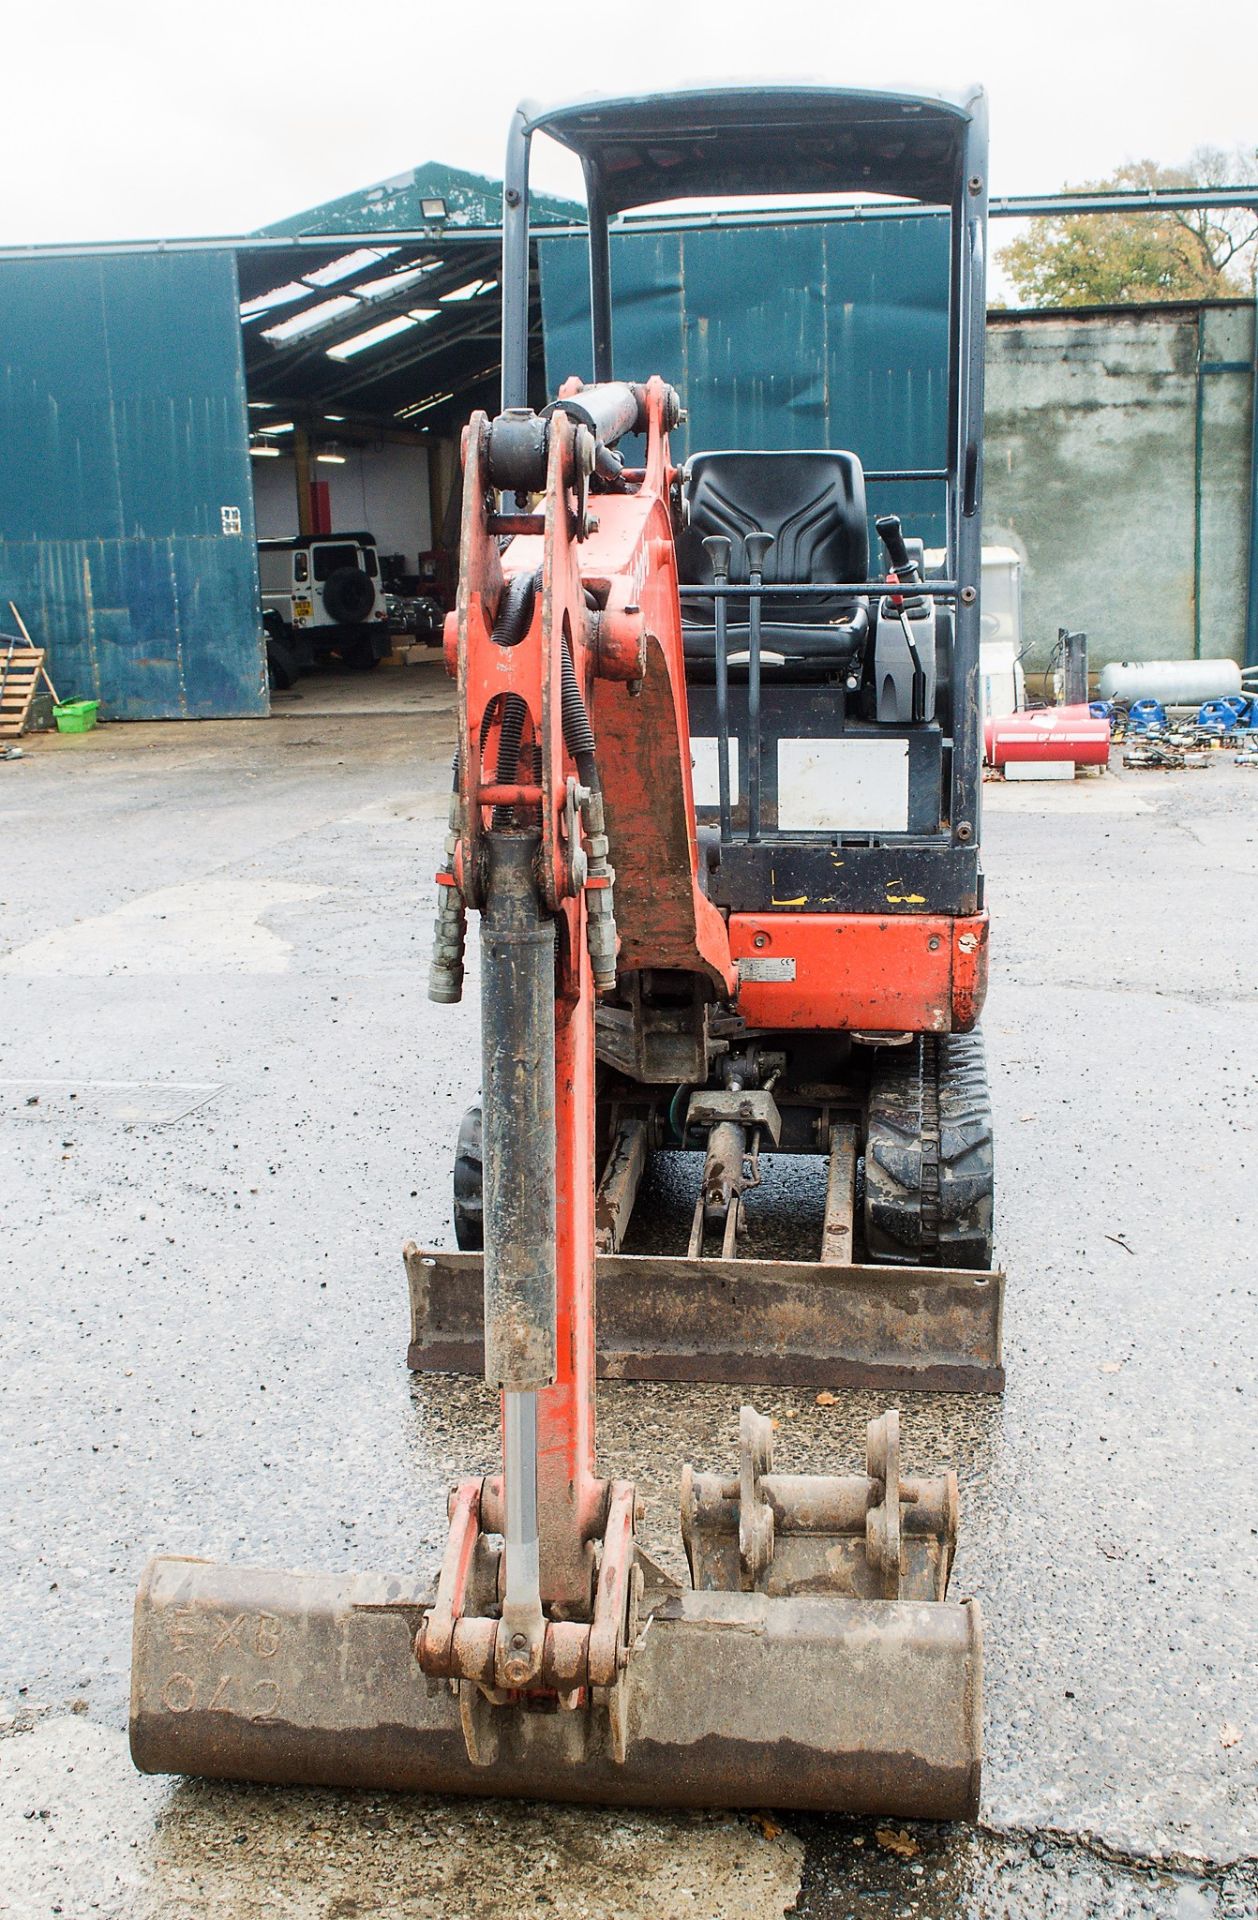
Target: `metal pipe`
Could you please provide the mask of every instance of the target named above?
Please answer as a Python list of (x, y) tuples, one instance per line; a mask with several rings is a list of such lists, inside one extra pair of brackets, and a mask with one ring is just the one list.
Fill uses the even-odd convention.
[[(728, 844), (732, 838), (731, 791), (729, 741), (727, 608), (725, 595), (721, 594), (715, 598), (714, 613), (715, 680), (716, 687), (719, 830), (721, 843)], [(712, 561), (715, 585), (723, 587), (727, 584), (732, 544), (727, 536), (711, 535), (702, 542)]]
[(529, 167), (530, 127), (524, 102), (513, 113), (508, 135), (503, 193), (502, 313), (502, 372), (501, 403), (504, 411), (528, 405), (529, 290)]
[[(808, 597), (860, 596), (887, 593), (887, 581), (874, 579), (852, 582), (761, 582), (756, 591), (760, 600)], [(735, 583), (722, 585), (715, 581), (699, 585), (681, 584), (678, 589), (681, 600), (748, 598), (748, 586)], [(961, 591), (961, 583), (953, 578), (937, 581), (927, 580), (915, 586), (914, 593), (939, 599), (955, 599)]]
[(719, 829), (721, 842), (728, 844), (732, 838), (731, 778), (728, 697), (727, 601), (723, 596), (716, 600), (714, 611), (715, 628), (716, 679)]
[(759, 840), (761, 831), (761, 607), (762, 573), (765, 557), (774, 543), (774, 536), (762, 531), (746, 534), (744, 541), (749, 573), (749, 650), (747, 716), (748, 805), (748, 842), (753, 843)]
[(502, 1615), (509, 1632), (524, 1632), (531, 1640), (543, 1631), (540, 1591), (540, 1563), (537, 1482), (538, 1403), (536, 1391), (508, 1392), (502, 1395), (505, 1511), (505, 1586)]
[(1202, 530), (1202, 499), (1205, 397), (1204, 391), (1205, 371), (1204, 365), (1205, 343), (1204, 312), (1198, 310), (1196, 322), (1193, 524), (1193, 658), (1201, 658)]
[(584, 170), (587, 196), (588, 238), (590, 270), (593, 380), (596, 384), (613, 380), (613, 350), (610, 263), (610, 245), (606, 207), (601, 178), (596, 168), (587, 164)]
[[(500, 229), (492, 227), (453, 228), (436, 225), (297, 235), (168, 236), (154, 239), (42, 244), (30, 243), (0, 247), (0, 261), (229, 251), (238, 255), (325, 252), (338, 257), (354, 250), (411, 245), (448, 250), (481, 247), (500, 238)], [(989, 204), (989, 217), (1019, 219), (1066, 214), (1159, 212), (1203, 208), (1258, 209), (1258, 184), (1238, 187), (1081, 194), (1003, 196)], [(770, 209), (745, 212), (714, 211), (700, 215), (617, 216), (616, 233), (661, 233), (719, 227), (781, 226), (782, 212)], [(919, 202), (903, 204), (792, 208), (789, 215), (791, 225), (947, 218), (947, 210)], [(583, 238), (588, 231), (584, 224), (548, 223), (545, 239)]]
[(960, 200), (956, 212), (960, 235), (960, 297), (964, 303), (957, 337), (959, 346), (957, 436), (953, 446), (959, 483), (955, 495), (955, 567), (960, 589), (956, 611), (952, 674), (953, 740), (950, 827), (954, 845), (977, 845), (980, 827), (982, 734), (979, 677), (982, 463), (985, 343), (985, 256), (988, 148), (985, 106), (980, 99), (966, 128)]
[(964, 177), (955, 183), (953, 203), (950, 211), (947, 334), (948, 393), (947, 397), (946, 452), (948, 473), (945, 485), (944, 570), (950, 577), (957, 577), (958, 478), (960, 469), (961, 411), (963, 372), (961, 364), (965, 308), (963, 286)]
[(1250, 501), (1245, 638), (1244, 658), (1246, 667), (1258, 667), (1258, 298), (1253, 307), (1252, 385), (1251, 389), (1252, 403), (1249, 489)]

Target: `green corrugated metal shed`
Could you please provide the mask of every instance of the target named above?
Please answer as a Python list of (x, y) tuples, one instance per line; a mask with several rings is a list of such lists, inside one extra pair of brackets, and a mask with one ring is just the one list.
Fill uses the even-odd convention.
[(268, 704), (264, 653), (260, 638), (256, 554), (235, 262), (230, 251), (165, 255), (156, 251), (136, 256), (35, 259), (5, 262), (0, 322), (0, 627), (12, 626), (3, 602), (14, 600), (48, 660), (61, 697), (100, 697), (116, 719), (265, 714)]
[[(690, 421), (672, 441), (676, 453), (702, 448), (850, 448), (869, 469), (943, 466), (947, 426), (948, 222), (932, 215), (887, 221), (817, 220), (792, 224), (785, 213), (779, 223), (612, 233), (615, 371), (620, 378), (642, 379), (657, 371), (680, 388)], [(551, 393), (573, 372), (588, 378), (591, 364), (587, 249), (581, 237), (539, 238), (547, 388)], [(943, 543), (942, 488), (898, 486), (870, 502), (872, 511), (893, 507), (932, 543)]]
[[(381, 235), (423, 228), (429, 224), (423, 211), (423, 201), (438, 199), (446, 203), (443, 224), (453, 228), (497, 229), (502, 217), (502, 180), (432, 161), (257, 229), (261, 235), (350, 234), (360, 237), (374, 231)], [(530, 197), (530, 220), (533, 225), (584, 223), (585, 211), (583, 203), (535, 192)]]
[[(498, 186), (479, 175), (429, 166), (276, 225), (273, 248), (264, 239), (6, 257), (0, 311), (0, 603), (12, 597), (43, 644), (62, 695), (101, 697), (113, 718), (200, 717), (265, 713), (268, 705), (259, 620), (239, 282), (253, 303), (247, 328), (250, 396), (295, 409), (357, 411), (388, 426), (413, 414), (453, 435), (473, 404), (495, 404), (497, 293), (466, 301), (457, 288), (496, 266)], [(945, 417), (946, 242), (943, 223), (927, 218), (886, 222), (788, 218), (785, 224), (652, 227), (613, 236), (619, 372), (634, 378), (659, 370), (686, 394), (694, 446), (853, 447), (868, 467), (942, 464)], [(537, 205), (547, 389), (589, 364), (586, 250), (582, 236), (545, 231), (580, 211), (557, 199)], [(441, 313), (370, 355), (340, 365), (327, 350), (363, 326), (411, 308), (419, 298)], [(344, 300), (313, 333), (268, 341), (271, 318), (291, 319), (349, 289), (365, 274), (377, 276), (368, 309)], [(898, 488), (871, 504), (893, 506), (934, 539), (942, 534), (935, 501)], [(448, 220), (419, 229), (427, 196), (445, 200)], [(335, 271), (359, 246), (367, 258), (347, 281)], [(431, 263), (420, 290), (407, 275), (412, 259)]]

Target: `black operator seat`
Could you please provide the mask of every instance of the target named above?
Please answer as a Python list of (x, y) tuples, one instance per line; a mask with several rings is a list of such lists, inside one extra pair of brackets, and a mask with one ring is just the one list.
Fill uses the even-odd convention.
[[(868, 599), (842, 591), (842, 583), (869, 579), (869, 542), (863, 469), (857, 456), (847, 451), (727, 451), (695, 454), (684, 469), (690, 521), (677, 546), (681, 584), (704, 585), (713, 579), (711, 560), (702, 543), (705, 537), (719, 533), (731, 539), (730, 582), (736, 585), (748, 582), (744, 535), (759, 530), (775, 536), (762, 572), (766, 584), (837, 584), (834, 595), (765, 598), (761, 604), (761, 654), (809, 663), (810, 670), (846, 670), (859, 661), (870, 626)], [(695, 598), (683, 601), (683, 642), (688, 662), (713, 661), (715, 601)], [(749, 639), (748, 602), (733, 595), (728, 602), (728, 642), (731, 655), (745, 652)]]

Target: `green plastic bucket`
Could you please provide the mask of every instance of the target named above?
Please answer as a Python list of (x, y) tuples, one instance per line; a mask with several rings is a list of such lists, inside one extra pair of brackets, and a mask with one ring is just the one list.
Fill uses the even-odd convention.
[(96, 724), (99, 702), (92, 700), (66, 702), (56, 705), (53, 710), (57, 731), (64, 733), (83, 733), (93, 729)]

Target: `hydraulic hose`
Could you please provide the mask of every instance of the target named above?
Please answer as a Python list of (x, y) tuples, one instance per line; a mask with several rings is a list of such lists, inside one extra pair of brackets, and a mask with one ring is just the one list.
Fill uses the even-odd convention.
[[(527, 715), (527, 703), (517, 694), (503, 695), (496, 768), (496, 782), (500, 785), (512, 784), (518, 779), (524, 722)], [(497, 832), (517, 826), (516, 808), (508, 805), (494, 806), (491, 818), (491, 828)]]
[(561, 714), (565, 744), (575, 763), (581, 783), (593, 792), (600, 790), (595, 759), (595, 742), (584, 701), (579, 688), (569, 647), (565, 641), (562, 651), (561, 668)]
[(507, 581), (502, 594), (492, 632), (494, 643), (506, 647), (513, 647), (521, 642), (531, 623), (535, 594), (541, 583), (541, 568), (532, 573), (522, 572), (512, 575)]
[(588, 797), (582, 804), (586, 835), (587, 878), (586, 887), (586, 933), (596, 991), (609, 992), (616, 984), (617, 935), (613, 903), (614, 869), (610, 863), (603, 802), (595, 757), (595, 739), (577, 679), (567, 640), (561, 648), (561, 717), (565, 744), (576, 765), (578, 778)]

